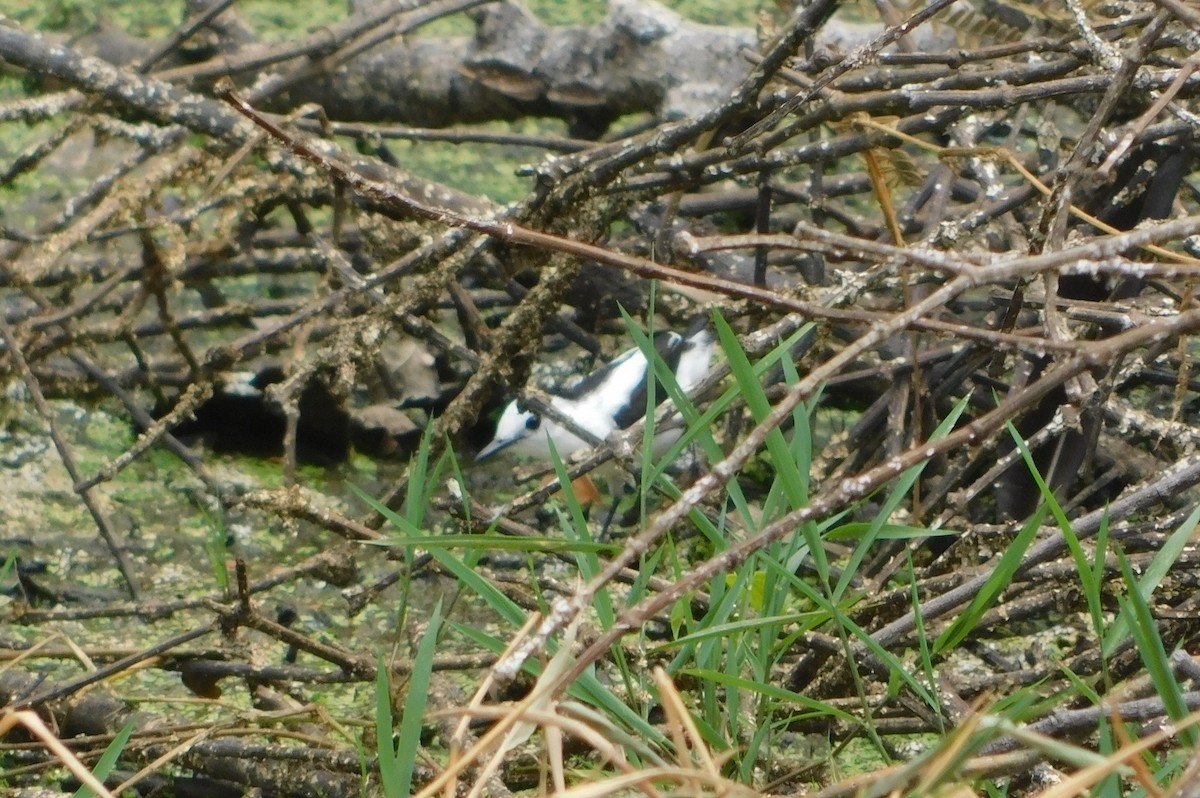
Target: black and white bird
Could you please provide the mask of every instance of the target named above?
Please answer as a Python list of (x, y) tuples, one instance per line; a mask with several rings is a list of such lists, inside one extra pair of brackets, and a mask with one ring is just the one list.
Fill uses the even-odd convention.
[[(650, 364), (641, 348), (633, 347), (588, 376), (570, 394), (551, 396), (552, 406), (581, 429), (603, 441), (616, 430), (627, 428), (644, 416), (647, 410), (648, 380), (651, 374)], [(484, 461), (505, 449), (546, 460), (550, 459), (549, 441), (553, 440), (556, 451), (564, 460), (577, 451), (591, 447), (587, 441), (553, 420), (524, 409), (519, 401), (513, 401), (503, 410), (493, 440), (478, 453), (476, 462)], [(683, 335), (673, 332), (657, 332), (652, 339), (657, 353), (673, 372), (676, 382), (688, 394), (708, 375), (716, 341), (703, 318)], [(656, 430), (653, 449), (659, 454), (665, 452), (683, 433), (677, 426), (672, 429)], [(656, 404), (666, 400), (666, 390), (659, 383), (655, 391)]]

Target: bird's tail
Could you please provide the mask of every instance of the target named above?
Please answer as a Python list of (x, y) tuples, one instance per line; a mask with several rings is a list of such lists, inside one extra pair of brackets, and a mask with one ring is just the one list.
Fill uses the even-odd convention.
[(706, 337), (711, 340), (713, 339), (713, 332), (710, 314), (706, 312), (701, 312), (692, 317), (687, 326), (683, 334), (684, 338), (690, 340), (701, 340)]

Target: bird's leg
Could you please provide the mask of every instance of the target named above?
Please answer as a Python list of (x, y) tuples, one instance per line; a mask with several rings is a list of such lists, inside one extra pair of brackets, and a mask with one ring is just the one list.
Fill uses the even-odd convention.
[(609, 528), (615, 517), (622, 497), (619, 492), (614, 492), (612, 503), (606, 516), (597, 539), (600, 543), (607, 540)]
[[(598, 540), (602, 541), (607, 540), (607, 535), (613, 523), (617, 518), (619, 506), (624, 497), (632, 493), (640, 498), (639, 485), (636, 479), (631, 479), (628, 474), (618, 474), (612, 476), (608, 483), (609, 490), (612, 497), (612, 502), (599, 535)], [(628, 512), (622, 522), (628, 521)], [(637, 508), (636, 501), (633, 510)]]

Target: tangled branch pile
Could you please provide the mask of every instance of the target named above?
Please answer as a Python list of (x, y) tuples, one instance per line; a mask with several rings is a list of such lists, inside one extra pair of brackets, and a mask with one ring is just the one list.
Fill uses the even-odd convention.
[[(881, 536), (868, 548), (825, 541), (842, 610), (824, 626), (787, 627), (776, 674), (786, 688), (887, 718), (897, 733), (937, 727), (981, 695), (1056, 675), (1062, 661), (941, 684), (941, 706), (886, 689), (897, 658), (929, 630), (951, 629), (994, 576), (995, 558), (1015, 538), (1028, 548), (969, 630), (975, 638), (1088, 610), (1070, 552), (1100, 532), (1113, 544), (1098, 571), (1106, 610), (1117, 610), (1118, 543), (1135, 569), (1149, 567), (1176, 530), (1196, 523), (1198, 383), (1190, 363), (1200, 319), (1193, 288), (1200, 251), (1200, 196), (1192, 178), (1200, 15), (1184, 2), (1065, 4), (1056, 14), (1010, 5), (933, 3), (913, 16), (853, 25), (833, 15), (837, 3), (815, 0), (763, 34), (694, 24), (654, 5), (614, 2), (605, 21), (585, 28), (549, 28), (511, 2), (479, 8), (474, 39), (396, 38), (434, 18), (480, 4), (384, 4), (286, 45), (262, 46), (230, 11), (206, 22), (202, 47), (186, 25), (168, 43), (97, 43), (127, 57), (119, 64), (52, 43), (10, 21), (0, 26), (0, 60), (25, 78), (26, 94), (0, 104), (0, 121), (33, 125), (33, 140), (6, 162), (1, 183), (11, 192), (0, 259), (0, 376), (48, 422), (71, 481), (120, 567), (139, 612), (202, 611), (296, 646), (295, 641), (242, 606), (188, 601), (166, 609), (151, 602), (103, 497), (109, 483), (152, 449), (171, 450), (197, 475), (208, 501), (296, 520), (350, 540), (379, 537), (380, 518), (343, 519), (300, 490), (237, 492), (187, 434), (237, 424), (232, 436), (245, 443), (244, 406), (230, 404), (235, 372), (253, 371), (272, 440), (294, 481), (296, 460), (343, 461), (352, 447), (407, 458), (425, 424), (466, 451), (488, 436), (487, 413), (523, 391), (543, 343), (611, 354), (622, 308), (645, 315), (654, 279), (659, 324), (717, 307), (754, 363), (788, 340), (783, 366), (762, 370), (764, 407), (741, 387), (712, 425), (721, 449), (689, 491), (662, 505), (588, 586), (565, 594), (523, 652), (534, 653), (664, 538), (744, 491), (763, 515), (727, 521), (728, 548), (653, 586), (578, 654), (576, 673), (689, 596), (700, 614), (717, 608), (712, 580), (842, 514), (924, 534)], [(528, 193), (508, 206), (437, 183), (408, 170), (395, 140), (438, 140), (521, 149)], [(140, 436), (123, 455), (85, 470), (48, 399), (87, 395), (115, 398)], [(1195, 551), (1179, 548), (1156, 586), (1157, 631), (1167, 651), (1196, 645)], [(1101, 693), (1142, 671), (1137, 647), (1123, 639), (1101, 657), (1093, 638), (1063, 662)], [(811, 427), (812, 457), (798, 462), (803, 490), (781, 501), (771, 488), (783, 467), (773, 430)], [(529, 116), (565, 119), (574, 137), (422, 128)], [(374, 655), (311, 643), (347, 681), (372, 677)], [(475, 506), (470, 525), (499, 511), (502, 532), (530, 531), (514, 517), (549, 493), (542, 488), (500, 507)], [(348, 547), (286, 564), (290, 579), (330, 578)], [(350, 776), (321, 789), (351, 791), (358, 764), (329, 758), (318, 767)], [(379, 497), (394, 508), (415, 495), (402, 480)], [(64, 695), (62, 687), (4, 700), (38, 703)], [(635, 467), (641, 457), (611, 444), (596, 460), (615, 455)], [(1070, 523), (1045, 525), (1049, 495)], [(832, 629), (850, 620), (863, 638), (842, 640)], [(856, 694), (852, 667), (880, 688)], [(278, 786), (296, 773), (246, 777)], [(910, 474), (896, 501), (880, 496)]]

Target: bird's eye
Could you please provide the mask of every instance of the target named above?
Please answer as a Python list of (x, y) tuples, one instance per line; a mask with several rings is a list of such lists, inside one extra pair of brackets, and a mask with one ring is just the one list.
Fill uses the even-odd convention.
[(541, 421), (540, 415), (531, 415), (526, 420), (525, 425), (528, 430), (535, 430), (539, 428)]

